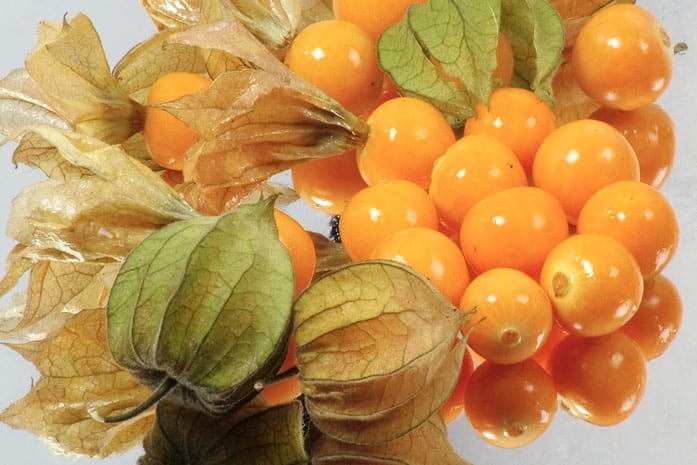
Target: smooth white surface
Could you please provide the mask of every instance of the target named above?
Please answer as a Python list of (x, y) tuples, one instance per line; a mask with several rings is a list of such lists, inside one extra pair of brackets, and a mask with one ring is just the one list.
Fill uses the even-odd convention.
[[(533, 445), (518, 450), (503, 450), (488, 446), (474, 435), (463, 417), (451, 427), (452, 442), (462, 456), (477, 465), (501, 465), (509, 463), (520, 465), (688, 465), (697, 463), (697, 441), (693, 430), (697, 417), (697, 288), (694, 281), (697, 259), (697, 87), (693, 80), (697, 71), (697, 14), (692, 0), (645, 0), (639, 2), (663, 21), (674, 42), (686, 42), (692, 49), (677, 57), (675, 77), (671, 87), (659, 102), (674, 118), (678, 139), (677, 161), (672, 176), (663, 190), (670, 199), (680, 219), (682, 236), (679, 250), (666, 273), (681, 290), (684, 307), (683, 327), (677, 339), (665, 356), (649, 363), (649, 379), (646, 396), (633, 416), (621, 425), (607, 428), (597, 427), (572, 419), (561, 410), (550, 430)], [(154, 28), (137, 0), (26, 0), (19, 2), (2, 0), (4, 6), (0, 22), (0, 76), (5, 76), (11, 69), (23, 66), (23, 58), (34, 44), (36, 24), (41, 20), (59, 22), (63, 16), (84, 12), (91, 18), (102, 38), (112, 67), (128, 49), (154, 32)], [(77, 463), (87, 465), (134, 464), (141, 451), (135, 450), (123, 456), (101, 460), (53, 455), (45, 444), (28, 432), (13, 430), (0, 423), (0, 463), (11, 465), (63, 465)], [(9, 349), (0, 345), (0, 410), (24, 395), (37, 375), (33, 367)], [(40, 177), (26, 168), (14, 169), (10, 159), (13, 146), (0, 147), (0, 228), (4, 228), (9, 213), (9, 202), (24, 186)], [(2, 234), (0, 240), (0, 271), (4, 272), (4, 257), (14, 244)], [(296, 211), (310, 221), (311, 216), (300, 205)], [(325, 233), (325, 224), (310, 228)]]

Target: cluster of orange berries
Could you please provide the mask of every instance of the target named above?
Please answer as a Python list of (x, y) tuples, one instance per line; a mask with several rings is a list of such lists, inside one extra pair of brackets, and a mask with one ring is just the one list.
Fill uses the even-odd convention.
[[(600, 9), (581, 30), (571, 53), (573, 76), (585, 93), (602, 107), (588, 117), (559, 125), (553, 109), (529, 90), (509, 87), (514, 56), (503, 34), (497, 50), (496, 88), (487, 104), (477, 104), (476, 115), (466, 121), (462, 135), (456, 135), (446, 118), (430, 103), (402, 95), (377, 64), (376, 41), (381, 31), (400, 19), (413, 0), (363, 1), (360, 9), (349, 0), (334, 0), (335, 20), (316, 22), (300, 32), (287, 50), (286, 65), (368, 122), (370, 133), (360, 150), (305, 163), (292, 169), (293, 186), (300, 197), (315, 208), (340, 217), (339, 230), (344, 249), (352, 260), (387, 259), (403, 262), (422, 274), (458, 309), (475, 312), (464, 330), (469, 344), (457, 387), (440, 413), (448, 423), (464, 413), (484, 439), (502, 447), (517, 447), (533, 441), (548, 428), (560, 401), (568, 411), (594, 424), (608, 425), (623, 421), (636, 407), (645, 389), (646, 361), (661, 355), (675, 335), (681, 321), (681, 298), (672, 283), (661, 274), (675, 253), (679, 231), (674, 210), (659, 190), (668, 177), (675, 152), (673, 125), (667, 113), (655, 103), (672, 78), (673, 50), (661, 24), (645, 10), (631, 3)], [(309, 284), (316, 263), (312, 242), (298, 222), (278, 212), (279, 235), (292, 253), (298, 294)], [(146, 116), (146, 140), (154, 159), (168, 169), (181, 170), (181, 157), (160, 149), (170, 144), (181, 146), (180, 137), (197, 137), (180, 128), (148, 138), (148, 121), (162, 129), (160, 118), (171, 118), (164, 112)], [(153, 90), (151, 105), (194, 92), (210, 83), (203, 78), (179, 85), (177, 97)], [(300, 393), (296, 378), (292, 389), (276, 385), (279, 400)], [(292, 349), (284, 366), (293, 365)]]
[[(480, 103), (459, 137), (438, 110), (423, 100), (401, 96), (376, 63), (374, 47), (376, 33), (367, 33), (378, 15), (367, 18), (350, 9), (351, 17), (338, 7), (336, 20), (310, 26), (292, 43), (286, 61), (290, 67), (367, 120), (370, 130), (366, 144), (357, 151), (306, 163), (291, 170), (295, 189), (310, 205), (339, 217), (341, 243), (352, 260), (387, 259), (402, 261), (424, 275), (446, 298), (463, 311), (476, 310), (465, 329), (469, 345), (458, 386), (440, 413), (450, 422), (463, 412), (485, 440), (503, 447), (516, 447), (531, 442), (547, 429), (560, 401), (569, 412), (594, 424), (609, 425), (622, 421), (636, 408), (645, 387), (646, 361), (661, 354), (675, 335), (681, 319), (681, 300), (673, 284), (661, 274), (676, 251), (679, 225), (672, 207), (659, 190), (669, 174), (675, 151), (673, 124), (666, 112), (654, 102), (671, 80), (673, 51), (659, 21), (636, 5), (618, 5), (598, 11), (581, 31), (573, 50), (573, 74), (580, 87), (603, 108), (584, 118), (560, 125), (552, 108), (529, 90), (507, 87), (506, 74), (496, 76), (503, 85), (495, 90), (487, 104)], [(507, 68), (512, 57), (499, 59), (499, 68)]]

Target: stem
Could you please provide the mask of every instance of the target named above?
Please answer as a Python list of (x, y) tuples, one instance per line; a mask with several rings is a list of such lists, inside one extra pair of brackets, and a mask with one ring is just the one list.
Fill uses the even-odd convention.
[[(122, 414), (111, 416), (104, 418), (95, 418), (104, 423), (116, 423), (132, 419), (144, 412), (157, 403), (174, 388), (178, 385), (177, 381), (173, 378), (167, 377), (152, 393), (147, 399), (133, 409)], [(96, 416), (91, 413), (93, 418)]]
[(297, 366), (294, 366), (282, 372), (270, 377), (266, 379), (257, 381), (254, 385), (254, 389), (258, 391), (262, 391), (265, 387), (275, 383), (291, 377), (299, 373)]

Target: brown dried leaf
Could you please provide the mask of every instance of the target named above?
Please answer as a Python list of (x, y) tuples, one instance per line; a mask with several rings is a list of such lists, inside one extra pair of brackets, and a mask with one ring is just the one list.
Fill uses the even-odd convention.
[(45, 101), (44, 95), (24, 69), (15, 69), (0, 81), (0, 135), (9, 137), (20, 131), (23, 127), (33, 124), (49, 125), (61, 128), (67, 129), (70, 125), (54, 111)]
[(194, 183), (185, 183), (179, 188), (179, 192), (187, 202), (191, 206), (203, 215), (219, 215), (230, 210), (244, 201), (257, 188), (259, 184), (252, 183), (239, 186), (232, 186), (228, 187), (203, 189), (198, 185)]
[[(4, 296), (13, 289), (28, 270), (33, 266), (34, 262), (32, 259), (28, 258), (26, 253), (27, 247), (22, 245), (17, 245), (12, 250), (6, 259), (5, 274), (0, 282), (0, 296)], [(4, 320), (0, 326), (0, 330), (6, 328)]]
[(157, 25), (162, 28), (173, 29), (177, 29), (194, 24), (198, 21), (198, 11), (200, 6), (201, 0), (141, 0), (142, 5)]
[(427, 422), (403, 436), (393, 441), (387, 443), (374, 445), (360, 445), (341, 442), (326, 436), (320, 436), (312, 445), (310, 449), (313, 465), (392, 465), (396, 464), (405, 465), (472, 465), (456, 454), (448, 440), (447, 430), (439, 415), (433, 415)]
[(206, 215), (220, 215), (242, 204), (253, 203), (272, 196), (277, 196), (276, 205), (288, 204), (293, 201), (297, 200), (297, 195), (294, 190), (287, 186), (265, 182), (261, 182), (229, 187), (203, 189), (195, 183), (185, 183), (179, 187), (178, 191), (188, 203), (200, 213)]
[(218, 188), (260, 182), (305, 160), (343, 153), (362, 144), (367, 134), (367, 124), (332, 101), (321, 102), (292, 84), (266, 71), (250, 69), (221, 74), (205, 92), (162, 106), (195, 128), (201, 137), (190, 149), (185, 160), (184, 177), (204, 188)]
[(316, 18), (326, 15), (327, 1), (293, 0), (142, 0), (144, 7), (156, 24), (162, 29), (179, 30), (186, 29), (196, 24), (205, 24), (222, 20), (235, 20), (240, 22), (268, 48), (280, 57), (298, 30), (298, 24), (302, 19)]
[(31, 357), (32, 341), (37, 335), (41, 335), (40, 341), (61, 330), (64, 323), (85, 308), (92, 309), (98, 308), (105, 303), (106, 293), (114, 277), (115, 270), (106, 268), (100, 264), (81, 264), (43, 261), (36, 264), (32, 269), (22, 320), (11, 330), (11, 334), (4, 334), (2, 342), (9, 345), (18, 344), (13, 348), (27, 358), (40, 364), (47, 361), (39, 357)]
[(587, 117), (600, 106), (583, 92), (573, 76), (570, 62), (561, 63), (559, 70), (555, 76), (553, 83), (553, 88), (556, 104), (553, 109), (555, 113), (558, 125), (578, 119)]
[(13, 162), (17, 164), (21, 163), (33, 168), (40, 170), (50, 178), (57, 180), (62, 180), (82, 178), (90, 175), (89, 171), (71, 163), (62, 156), (57, 148), (48, 142), (38, 134), (34, 133), (26, 133), (21, 139), (13, 154)]
[(467, 316), (455, 308), (426, 281), (409, 268), (395, 262), (381, 261), (365, 261), (340, 268), (316, 281), (297, 299), (295, 306), (295, 322), (296, 360), (308, 410), (313, 422), (324, 433), (346, 443), (375, 444), (392, 441), (412, 431), (433, 415), (448, 398), (458, 376), (465, 344), (457, 335)]
[[(235, 18), (259, 40), (264, 46), (275, 54), (280, 56), (290, 43), (295, 34), (298, 17), (300, 10), (300, 5), (298, 1), (270, 0), (202, 0), (202, 24), (222, 20), (228, 21)], [(224, 12), (223, 16), (209, 15), (211, 11)]]
[(148, 151), (145, 142), (143, 132), (137, 132), (128, 139), (120, 144), (124, 151), (132, 158), (138, 161), (153, 171), (162, 171), (163, 168), (153, 160)]
[(168, 29), (155, 34), (151, 37), (132, 48), (116, 65), (113, 72), (116, 81), (122, 91), (141, 104), (145, 104), (150, 87), (155, 80), (166, 73), (178, 71), (201, 73), (205, 72), (206, 67), (201, 50), (195, 47), (170, 42), (169, 38), (174, 33)]
[[(199, 42), (198, 46), (203, 48), (208, 71), (211, 77), (215, 78), (224, 72), (249, 67), (245, 60), (234, 54), (229, 53), (226, 49), (224, 42), (222, 42), (214, 35), (209, 35), (203, 38), (203, 42)], [(253, 32), (246, 27), (243, 22), (244, 18), (231, 1), (209, 0), (204, 0), (202, 5), (201, 14), (201, 24), (225, 23), (233, 24), (238, 27), (238, 33), (247, 40), (253, 36)], [(264, 54), (271, 55), (268, 50), (255, 38), (254, 42), (260, 45), (264, 50)]]
[(139, 129), (142, 124), (142, 107), (132, 100), (121, 90), (112, 76), (100, 39), (92, 23), (85, 15), (79, 14), (70, 21), (65, 20), (61, 26), (42, 23), (39, 33), (40, 38), (36, 46), (26, 59), (26, 69), (32, 79), (41, 90), (47, 106), (73, 126), (77, 131), (111, 143), (117, 143), (124, 140)]
[[(32, 259), (106, 260), (120, 260), (147, 235), (165, 224), (197, 215), (195, 211), (155, 173), (125, 153), (120, 146), (113, 146), (83, 135), (47, 127), (27, 128), (27, 134), (34, 134), (56, 149), (64, 161), (90, 174), (79, 176), (61, 176), (28, 186), (13, 200), (11, 215), (8, 221), (8, 235), (22, 244), (30, 246)], [(55, 152), (50, 152), (50, 158), (36, 162), (43, 168), (42, 162), (51, 167), (55, 166)]]
[[(226, 15), (222, 12), (218, 15), (213, 15), (212, 20), (220, 16), (220, 20), (196, 26), (174, 34), (169, 39), (170, 43), (196, 47), (205, 50), (216, 50), (237, 58), (246, 65), (242, 68), (259, 68), (287, 79), (291, 79), (293, 75), (287, 67), (275, 56), (247, 29), (243, 23), (231, 15)], [(226, 71), (233, 71), (241, 68), (237, 65)]]
[(324, 20), (334, 19), (333, 6), (333, 0), (299, 0), (301, 12), (297, 27), (297, 31), (300, 31), (308, 25), (312, 23)]
[(152, 425), (152, 415), (143, 415), (136, 420), (116, 425), (110, 425), (93, 421), (88, 410), (98, 405), (102, 412), (134, 407), (149, 395), (149, 390), (140, 385), (132, 376), (116, 365), (107, 346), (105, 308), (108, 291), (118, 270), (118, 264), (105, 265), (84, 263), (40, 262), (32, 268), (26, 305), (20, 321), (11, 329), (0, 331), (0, 343), (6, 344), (35, 364), (41, 376), (27, 395), (0, 414), (0, 420), (15, 428), (25, 429), (48, 441), (56, 452), (95, 456), (104, 456), (114, 453), (120, 453), (138, 444)]
[(339, 243), (334, 242), (323, 235), (315, 232), (310, 232), (316, 252), (316, 261), (315, 272), (313, 278), (313, 282), (319, 279), (323, 276), (339, 268), (350, 264), (351, 260), (346, 253), (343, 246)]
[(193, 182), (201, 189), (219, 189), (262, 182), (272, 175), (308, 159), (334, 155), (361, 145), (367, 135), (367, 126), (365, 122), (345, 109), (336, 101), (293, 73), (266, 48), (238, 21), (200, 25), (172, 35), (168, 42), (219, 52), (230, 57), (236, 57), (246, 65), (242, 69), (235, 64), (232, 69), (217, 76), (209, 88), (191, 96), (158, 106), (184, 121), (200, 135), (198, 142), (192, 145), (187, 152), (184, 169), (184, 180)]

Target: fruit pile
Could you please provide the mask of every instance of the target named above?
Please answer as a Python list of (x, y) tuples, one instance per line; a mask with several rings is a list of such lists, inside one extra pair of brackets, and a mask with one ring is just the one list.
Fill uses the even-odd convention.
[[(96, 455), (143, 440), (147, 457), (175, 457), (204, 450), (238, 458), (238, 447), (295, 463), (326, 463), (354, 454), (357, 461), (465, 464), (449, 445), (446, 425), (463, 414), (484, 440), (505, 448), (525, 446), (547, 430), (560, 404), (573, 415), (596, 425), (616, 425), (634, 412), (645, 390), (648, 361), (662, 355), (679, 331), (682, 310), (679, 292), (663, 273), (676, 251), (680, 234), (675, 212), (660, 190), (669, 176), (676, 151), (670, 116), (656, 103), (672, 78), (674, 49), (658, 19), (633, 2), (592, 2), (489, 0), (426, 0), (279, 2), (279, 8), (249, 10), (222, 0), (144, 5), (160, 28), (153, 37), (131, 49), (113, 71), (98, 54), (98, 37), (85, 15), (46, 31), (22, 69), (0, 83), (33, 111), (26, 119), (12, 113), (6, 119), (18, 143), (14, 161), (42, 169), (51, 180), (22, 193), (14, 205), (10, 235), (20, 243), (11, 256), (6, 288), (30, 270), (30, 305), (42, 295), (56, 295), (55, 314), (79, 314), (80, 320), (45, 318), (49, 311), (28, 311), (18, 329), (40, 327), (52, 359), (66, 366), (80, 365), (72, 344), (65, 351), (61, 335), (89, 327), (102, 363), (79, 370), (84, 389), (52, 388), (51, 366), (43, 366), (40, 398), (58, 400), (45, 406), (47, 430), (67, 450)], [(298, 197), (337, 226), (336, 243), (312, 231), (287, 213), (284, 202)], [(273, 174), (289, 173), (293, 189), (269, 182)], [(79, 277), (73, 287), (44, 278), (48, 275)], [(66, 405), (81, 427), (65, 432)], [(124, 377), (123, 384), (91, 382), (105, 375)], [(20, 421), (31, 397), (12, 406)], [(42, 71), (48, 62), (58, 71), (49, 79)], [(116, 421), (121, 444), (110, 444)]]
[[(285, 60), (289, 67), (365, 118), (371, 131), (365, 144), (356, 151), (299, 165), (292, 170), (294, 186), (300, 197), (317, 209), (340, 216), (339, 233), (350, 260), (387, 259), (404, 262), (429, 279), (447, 299), (464, 311), (476, 311), (464, 329), (469, 347), (458, 386), (441, 413), (450, 422), (463, 411), (484, 440), (506, 448), (528, 444), (546, 430), (556, 411), (557, 399), (573, 415), (600, 426), (618, 423), (633, 413), (645, 390), (646, 362), (660, 355), (674, 338), (681, 320), (681, 302), (676, 288), (661, 274), (675, 253), (679, 236), (676, 216), (660, 189), (668, 177), (676, 149), (669, 115), (655, 102), (672, 80), (674, 53), (670, 40), (658, 20), (642, 7), (624, 3), (599, 10), (580, 30), (567, 56), (573, 78), (596, 111), (561, 123), (554, 108), (530, 90), (509, 86), (514, 63), (510, 47), (502, 34), (497, 51), (497, 87), (457, 133), (439, 110), (424, 100), (402, 95), (391, 79), (380, 70), (373, 40), (392, 21), (389, 15), (351, 7), (351, 1), (334, 1), (336, 19), (308, 26), (292, 43)], [(390, 2), (396, 10), (414, 2)]]
[[(659, 356), (673, 339), (680, 324), (681, 306), (677, 290), (661, 273), (674, 254), (678, 243), (678, 222), (670, 204), (659, 190), (668, 177), (676, 149), (670, 116), (655, 102), (672, 80), (674, 53), (670, 40), (658, 20), (642, 7), (624, 3), (599, 10), (580, 30), (568, 55), (573, 80), (598, 108), (585, 117), (560, 122), (555, 109), (532, 90), (510, 86), (514, 66), (511, 46), (504, 34), (499, 34), (493, 78), (497, 84), (487, 103), (479, 102), (459, 133), (438, 109), (423, 99), (403, 95), (378, 62), (377, 43), (379, 34), (401, 17), (413, 1), (391, 2), (376, 13), (371, 5), (356, 9), (350, 1), (334, 0), (335, 19), (312, 23), (293, 39), (284, 61), (294, 71), (367, 121), (371, 132), (360, 149), (296, 165), (291, 172), (296, 193), (314, 208), (340, 217), (339, 234), (350, 260), (387, 259), (405, 263), (426, 277), (444, 296), (463, 311), (477, 311), (464, 329), (469, 347), (458, 386), (441, 413), (451, 422), (463, 411), (484, 439), (505, 448), (528, 444), (546, 430), (556, 411), (557, 399), (574, 415), (599, 425), (619, 423), (634, 411), (645, 389), (646, 361)], [(146, 118), (145, 134), (153, 157), (167, 169), (180, 169), (186, 131), (156, 119), (172, 117), (161, 109)], [(162, 96), (154, 85), (150, 100), (175, 99), (206, 85), (196, 74), (180, 84), (181, 75), (164, 75), (165, 87), (179, 89), (179, 95)], [(307, 253), (294, 256), (298, 294), (309, 284), (314, 260)], [(295, 378), (285, 381), (295, 387), (286, 391), (289, 398), (301, 392)], [(178, 155), (167, 154), (167, 143), (179, 146)]]

